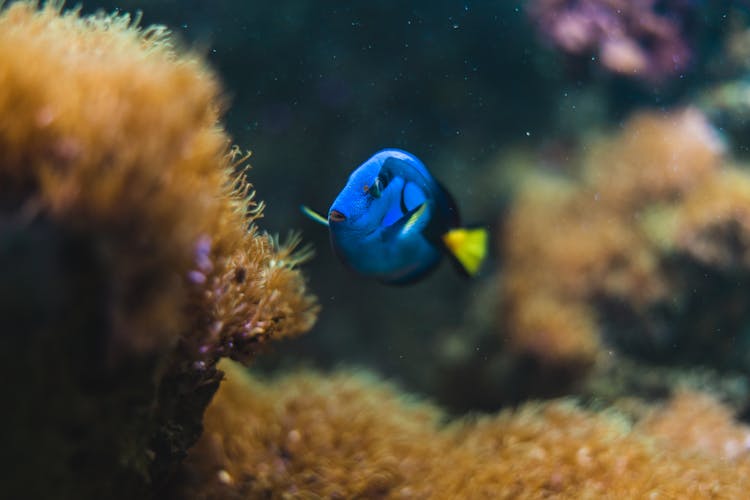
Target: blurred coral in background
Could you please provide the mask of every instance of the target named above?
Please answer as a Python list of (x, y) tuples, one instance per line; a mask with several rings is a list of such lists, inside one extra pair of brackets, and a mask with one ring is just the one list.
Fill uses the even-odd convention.
[(609, 363), (614, 352), (656, 362), (672, 364), (702, 363), (726, 370), (742, 369), (748, 362), (743, 326), (750, 316), (748, 286), (750, 275), (750, 177), (744, 168), (730, 165), (721, 139), (699, 111), (691, 108), (666, 114), (642, 113), (631, 118), (616, 136), (593, 141), (573, 176), (527, 175), (512, 206), (501, 245), (506, 266), (502, 278), (500, 327), (509, 335), (511, 348), (531, 357), (548, 370), (561, 370), (575, 379), (598, 362)]
[(688, 0), (532, 0), (528, 5), (527, 10), (541, 37), (557, 48), (573, 56), (597, 58), (608, 71), (638, 79), (658, 83), (679, 74), (689, 66), (692, 56), (685, 25), (686, 18), (696, 7)]

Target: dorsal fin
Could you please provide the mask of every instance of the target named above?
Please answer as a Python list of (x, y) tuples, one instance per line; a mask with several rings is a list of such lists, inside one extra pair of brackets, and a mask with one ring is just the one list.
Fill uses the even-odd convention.
[(424, 190), (429, 190), (430, 186), (435, 181), (423, 165), (402, 158), (394, 157), (389, 157), (382, 164), (378, 175), (387, 180), (389, 180), (396, 176), (403, 178), (405, 182), (414, 182)]

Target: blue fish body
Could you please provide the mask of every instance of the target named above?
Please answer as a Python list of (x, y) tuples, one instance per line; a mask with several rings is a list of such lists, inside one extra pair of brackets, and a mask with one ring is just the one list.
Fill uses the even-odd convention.
[[(385, 149), (377, 153), (353, 171), (346, 184), (329, 209), (327, 220), (305, 208), (307, 214), (329, 227), (331, 243), (335, 253), (346, 265), (361, 275), (374, 278), (386, 284), (405, 284), (417, 281), (435, 269), (448, 249), (444, 237), (459, 227), (459, 218), (455, 203), (447, 192), (434, 178), (420, 160), (410, 153), (396, 149)], [(478, 230), (482, 235), (480, 262), (486, 245), (486, 230)]]

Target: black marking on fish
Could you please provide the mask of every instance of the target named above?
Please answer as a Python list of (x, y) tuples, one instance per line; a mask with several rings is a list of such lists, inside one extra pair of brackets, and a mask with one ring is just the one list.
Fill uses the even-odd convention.
[(408, 183), (408, 181), (405, 181), (402, 187), (400, 195), (400, 207), (402, 214), (408, 213), (408, 209), (405, 203), (405, 190)]

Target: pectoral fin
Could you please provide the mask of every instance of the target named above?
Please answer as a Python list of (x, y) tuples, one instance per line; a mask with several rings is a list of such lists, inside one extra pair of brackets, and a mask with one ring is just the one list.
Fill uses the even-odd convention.
[(421, 204), (405, 214), (398, 220), (389, 226), (383, 231), (386, 238), (396, 237), (411, 230), (424, 217), (430, 216), (427, 210), (427, 202)]
[(415, 207), (415, 209), (407, 213), (404, 217), (405, 221), (401, 232), (407, 232), (412, 229), (417, 222), (425, 216), (427, 215), (427, 204), (422, 202), (419, 206)]
[(461, 267), (469, 276), (474, 276), (479, 270), (487, 254), (489, 235), (488, 231), (483, 228), (456, 228), (444, 234), (442, 239), (445, 246)]
[(316, 212), (310, 208), (304, 205), (301, 205), (300, 208), (303, 214), (312, 220), (327, 227), (329, 226), (328, 220), (320, 214)]

